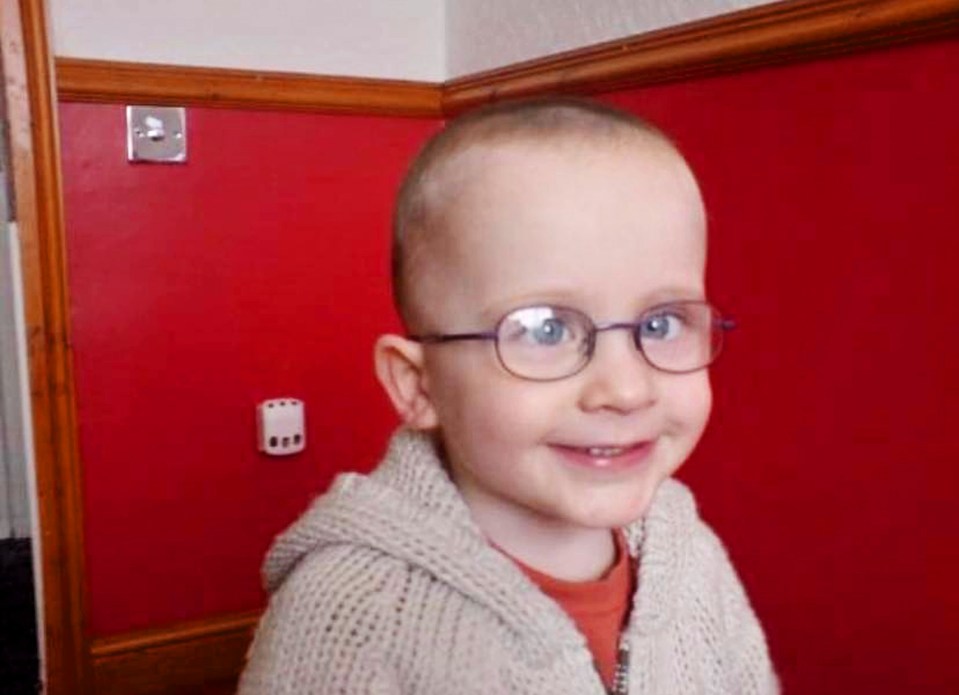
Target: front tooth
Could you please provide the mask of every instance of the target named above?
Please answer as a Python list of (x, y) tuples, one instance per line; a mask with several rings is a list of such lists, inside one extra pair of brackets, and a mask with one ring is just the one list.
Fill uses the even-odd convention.
[(600, 457), (609, 457), (617, 455), (623, 450), (617, 447), (591, 447), (587, 450), (591, 456)]

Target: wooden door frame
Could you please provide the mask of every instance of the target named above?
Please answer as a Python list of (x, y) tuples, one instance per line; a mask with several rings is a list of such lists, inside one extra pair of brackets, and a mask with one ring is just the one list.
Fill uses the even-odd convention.
[(88, 657), (87, 604), (83, 530), (81, 470), (78, 453), (71, 349), (56, 98), (44, 0), (0, 0), (0, 34), (10, 142), (10, 159), (15, 195), (13, 210), (19, 233), (33, 437), (33, 463), (36, 477), (41, 577), (34, 578), (41, 609), (44, 692), (48, 695), (82, 695), (91, 691)]

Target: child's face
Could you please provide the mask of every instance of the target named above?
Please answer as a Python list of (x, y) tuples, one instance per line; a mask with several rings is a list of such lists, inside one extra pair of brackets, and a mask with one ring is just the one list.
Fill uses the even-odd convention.
[[(433, 247), (429, 273), (417, 281), (427, 302), (428, 332), (454, 333), (488, 330), (510, 309), (542, 303), (578, 308), (598, 323), (633, 320), (645, 309), (671, 299), (704, 299), (705, 223), (699, 191), (683, 162), (663, 144), (638, 142), (555, 146), (517, 144), (489, 147), (462, 155), (457, 167), (461, 181), (451, 183), (452, 199), (442, 243)], [(480, 341), (424, 346), (424, 383), (437, 419), (454, 478), (478, 520), (504, 514), (520, 520), (558, 522), (576, 527), (603, 528), (625, 525), (644, 514), (658, 485), (686, 460), (705, 427), (712, 401), (706, 370), (680, 375), (657, 372), (638, 352), (628, 331), (600, 332), (592, 360), (579, 374), (553, 382), (524, 381), (501, 368), (492, 343)]]

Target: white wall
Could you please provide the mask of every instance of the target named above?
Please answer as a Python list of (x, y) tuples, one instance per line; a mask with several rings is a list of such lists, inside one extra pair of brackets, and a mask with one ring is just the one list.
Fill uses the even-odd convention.
[(770, 2), (762, 0), (275, 0), (48, 0), (56, 56), (284, 71), (317, 74), (439, 81)]
[(457, 77), (547, 55), (629, 36), (757, 5), (767, 4), (772, 0), (448, 0), (446, 13), (447, 77)]
[(55, 56), (296, 72), (319, 74), (438, 81), (445, 77), (444, 0), (187, 0), (48, 0)]

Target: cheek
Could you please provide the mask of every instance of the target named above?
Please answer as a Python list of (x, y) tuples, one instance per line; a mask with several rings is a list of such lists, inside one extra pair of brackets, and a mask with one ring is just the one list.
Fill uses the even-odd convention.
[(497, 399), (497, 389), (489, 387), (495, 382), (495, 375), (486, 363), (494, 359), (478, 349), (483, 345), (447, 345), (427, 366), (427, 387), (430, 399), (436, 411), (440, 427), (448, 436), (461, 436), (462, 431), (483, 426), (488, 417), (491, 406)]
[(556, 397), (550, 385), (521, 381), (503, 371), (495, 361), (495, 356), (478, 354), (471, 359), (457, 362), (449, 358), (435, 364), (432, 380), (432, 400), (445, 436), (457, 439), (472, 446), (477, 444), (492, 447), (540, 438), (555, 419), (555, 405), (563, 401)]
[(488, 446), (507, 445), (539, 438), (548, 427), (551, 420), (551, 410), (549, 401), (519, 383), (508, 383), (492, 378), (479, 383), (463, 384), (458, 393), (450, 393), (443, 399), (448, 407), (441, 415), (441, 423), (459, 429), (464, 435)]
[(462, 381), (445, 387), (437, 405), (440, 433), (451, 465), (458, 475), (465, 469), (471, 471), (471, 476), (497, 489), (507, 489), (516, 474), (515, 465), (525, 451), (540, 438), (544, 428), (541, 420), (542, 412), (525, 404), (526, 399), (513, 393), (515, 389), (498, 387), (493, 378), (484, 382)]
[(683, 436), (690, 439), (690, 448), (698, 441), (708, 421), (712, 405), (712, 396), (708, 373), (703, 372), (689, 375), (680, 388), (675, 391), (670, 404), (670, 415), (674, 425), (681, 431)]

